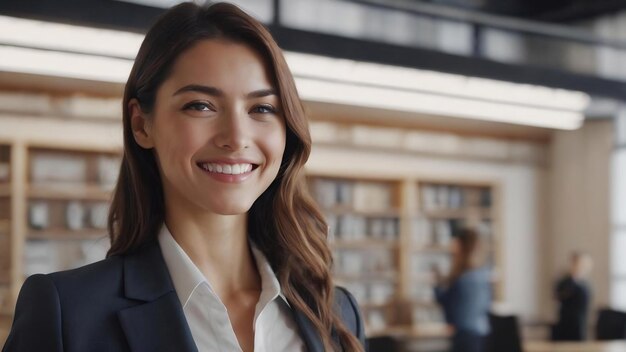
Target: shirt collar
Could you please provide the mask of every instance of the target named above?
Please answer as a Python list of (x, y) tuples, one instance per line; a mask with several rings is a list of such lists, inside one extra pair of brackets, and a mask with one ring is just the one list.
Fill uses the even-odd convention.
[[(185, 307), (190, 298), (197, 287), (206, 282), (213, 293), (213, 291), (210, 284), (202, 273), (176, 241), (164, 223), (158, 237), (159, 245), (160, 245), (164, 260), (169, 271), (177, 294), (182, 306)], [(282, 293), (279, 282), (275, 274), (265, 256), (262, 252), (251, 244), (252, 252), (261, 278), (262, 286), (262, 292), (259, 301), (271, 301), (277, 297), (281, 297), (285, 303), (289, 304), (286, 298)]]
[(281, 297), (288, 306), (289, 304), (281, 289), (280, 284), (271, 266), (262, 252), (253, 245), (251, 244), (252, 253), (255, 259), (256, 265), (260, 275), (262, 283), (262, 292), (259, 301), (262, 301), (264, 297), (271, 301), (277, 297)]
[(159, 245), (160, 245), (164, 260), (169, 271), (174, 287), (183, 308), (190, 298), (193, 292), (198, 286), (207, 281), (204, 276), (182, 248), (174, 239), (166, 225), (164, 223), (158, 236)]

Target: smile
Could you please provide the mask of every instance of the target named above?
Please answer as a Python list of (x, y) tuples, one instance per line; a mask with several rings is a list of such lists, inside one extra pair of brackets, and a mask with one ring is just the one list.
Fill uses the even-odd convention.
[(255, 165), (248, 163), (231, 164), (211, 163), (198, 163), (198, 166), (208, 172), (230, 175), (238, 175), (248, 173), (254, 169)]

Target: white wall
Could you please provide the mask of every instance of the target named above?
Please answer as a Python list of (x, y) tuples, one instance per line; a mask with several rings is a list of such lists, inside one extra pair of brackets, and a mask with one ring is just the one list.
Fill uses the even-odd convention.
[[(552, 282), (565, 270), (571, 251), (583, 250), (589, 253), (594, 260), (594, 270), (590, 280), (593, 290), (592, 307), (596, 308), (609, 302), (609, 287), (610, 191), (609, 179), (610, 175), (610, 158), (613, 146), (613, 124), (610, 120), (586, 122), (581, 129), (569, 132), (561, 131), (554, 133), (549, 153), (550, 161), (548, 183), (548, 212), (549, 220), (545, 243), (549, 254), (544, 260), (546, 268), (542, 283), (550, 291)], [(544, 317), (549, 318), (554, 316), (556, 308), (554, 301), (548, 295), (543, 299)]]

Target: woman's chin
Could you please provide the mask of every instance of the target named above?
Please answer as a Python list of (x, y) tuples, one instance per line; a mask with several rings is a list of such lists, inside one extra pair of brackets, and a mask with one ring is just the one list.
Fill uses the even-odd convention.
[(214, 213), (222, 215), (239, 215), (247, 213), (251, 207), (251, 204), (245, 204), (240, 203), (236, 204), (222, 204), (218, 207), (214, 207), (212, 210)]

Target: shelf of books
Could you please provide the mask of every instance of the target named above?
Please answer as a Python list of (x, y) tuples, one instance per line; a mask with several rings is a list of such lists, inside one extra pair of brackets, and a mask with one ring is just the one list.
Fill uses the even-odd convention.
[(401, 215), (400, 190), (398, 182), (312, 177), (310, 181), (310, 187), (314, 196), (322, 209), (329, 226), (329, 241), (333, 251), (334, 261), (333, 273), (337, 284), (344, 286), (353, 293), (360, 305), (369, 330), (381, 330), (396, 319), (393, 304), (397, 297), (399, 288), (399, 239)]
[[(384, 180), (321, 176), (309, 174), (309, 188), (325, 214), (329, 227), (329, 240), (334, 256), (334, 277), (337, 284), (345, 286), (356, 296), (365, 319), (368, 335), (389, 334), (409, 334), (419, 336), (439, 336), (447, 334), (441, 310), (434, 300), (433, 290), (435, 283), (431, 268), (436, 267), (443, 273), (448, 272), (451, 266), (450, 243), (457, 227), (469, 226), (478, 230), (485, 244), (489, 265), (496, 266), (496, 245), (494, 233), (495, 209), (493, 205), (495, 186), (488, 184), (465, 184), (461, 182), (427, 182), (406, 179)], [(497, 293), (498, 282), (494, 282)]]
[[(493, 201), (495, 190), (492, 185), (482, 184), (445, 183), (441, 182), (418, 182), (417, 189), (417, 207), (413, 221), (410, 250), (409, 279), (409, 301), (413, 303), (412, 320), (414, 324), (443, 324), (442, 312), (434, 300), (433, 287), (436, 281), (432, 273), (434, 268), (443, 273), (448, 273), (451, 268), (451, 259), (450, 244), (457, 229), (464, 227), (469, 227), (475, 229), (481, 238), (481, 248), (484, 252), (487, 265), (495, 269), (496, 261), (494, 229), (494, 212)], [(494, 292), (499, 292), (498, 283), (494, 281)]]
[[(309, 188), (319, 204), (329, 225), (329, 240), (334, 258), (333, 275), (337, 284), (344, 286), (354, 294), (361, 307), (369, 336), (386, 333), (425, 336), (446, 334), (441, 312), (433, 299), (433, 279), (430, 268), (436, 266), (445, 273), (450, 267), (449, 243), (456, 227), (467, 225), (478, 228), (486, 241), (491, 264), (497, 268), (497, 199), (494, 185), (420, 180), (393, 176), (383, 178), (325, 174), (316, 175), (314, 170), (307, 170)], [(72, 268), (102, 259), (109, 246), (106, 227), (110, 196), (118, 176), (121, 156), (118, 150), (94, 150), (89, 148), (0, 143), (0, 314), (9, 324), (17, 293), (25, 277), (37, 273), (45, 273)]]
[(109, 244), (106, 227), (110, 197), (119, 172), (120, 155), (113, 151), (100, 151), (57, 149), (41, 147), (29, 147), (27, 151), (28, 165), (26, 190), (27, 204), (27, 222), (25, 238), (23, 275), (26, 277), (35, 273), (45, 273), (72, 268), (103, 259)]

